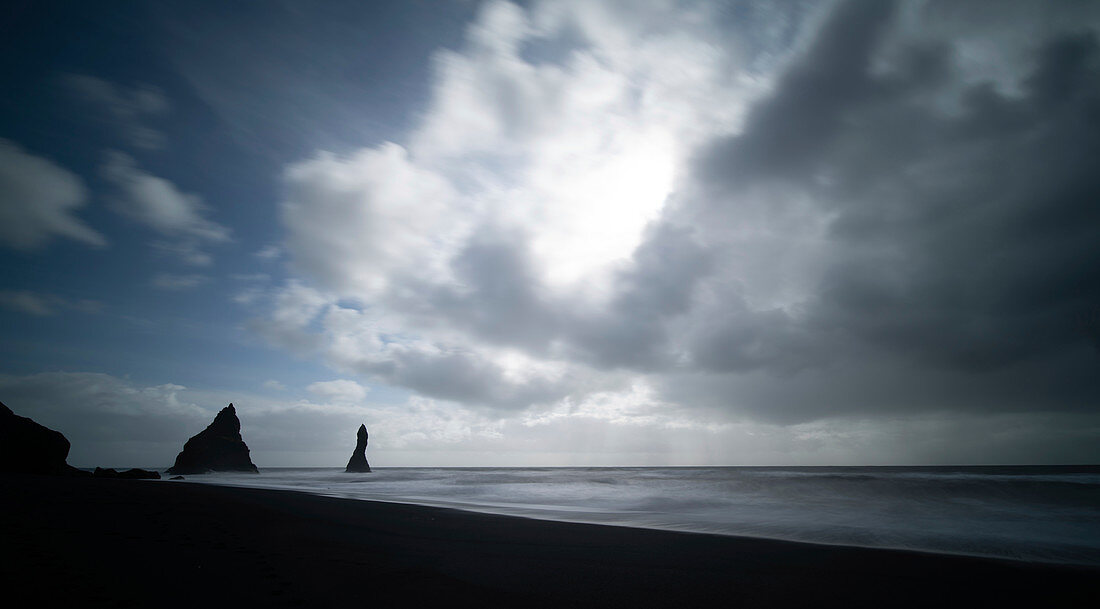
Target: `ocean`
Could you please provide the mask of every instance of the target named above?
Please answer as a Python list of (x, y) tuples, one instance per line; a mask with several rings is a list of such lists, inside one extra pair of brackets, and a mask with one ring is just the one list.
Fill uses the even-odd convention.
[(342, 468), (264, 468), (259, 475), (220, 473), (186, 477), (188, 482), (289, 490), (350, 499), (410, 503), (552, 520), (780, 539), (817, 543), (904, 549), (1062, 563), (1100, 565), (1100, 466), (985, 466), (981, 467), (731, 467), (501, 468), (379, 468), (370, 474), (344, 474)]

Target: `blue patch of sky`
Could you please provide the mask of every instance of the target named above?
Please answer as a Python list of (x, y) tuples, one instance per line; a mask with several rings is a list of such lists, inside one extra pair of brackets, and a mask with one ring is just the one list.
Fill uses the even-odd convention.
[[(212, 389), (250, 389), (271, 378), (291, 387), (340, 376), (316, 361), (297, 358), (247, 335), (240, 325), (253, 313), (231, 301), (244, 284), (234, 276), (267, 274), (275, 284), (285, 278), (284, 261), (263, 261), (252, 253), (282, 238), (277, 213), (283, 167), (320, 149), (342, 152), (403, 137), (429, 94), (432, 51), (461, 43), (462, 27), (475, 12), (477, 3), (261, 2), (112, 3), (30, 2), (13, 4), (0, 24), (0, 75), (6, 91), (0, 98), (0, 136), (78, 175), (89, 189), (88, 204), (76, 212), (79, 218), (106, 237), (111, 246), (100, 249), (59, 238), (40, 251), (0, 250), (0, 290), (51, 294), (67, 301), (92, 300), (103, 304), (97, 313), (62, 308), (45, 317), (1, 309), (0, 372), (22, 373), (61, 369), (103, 372), (145, 383), (173, 383)], [(214, 261), (210, 267), (193, 267), (149, 245), (165, 237), (109, 210), (110, 187), (98, 173), (108, 150), (124, 150), (143, 171), (173, 182), (180, 191), (198, 196), (209, 208), (207, 218), (232, 230), (232, 242), (202, 244)], [(164, 145), (158, 150), (138, 149), (125, 139), (120, 122), (66, 90), (61, 81), (64, 74), (89, 75), (120, 86), (152, 85), (163, 91), (171, 110), (143, 122), (164, 134)], [(188, 290), (158, 290), (150, 281), (159, 273), (206, 275), (209, 281)]]

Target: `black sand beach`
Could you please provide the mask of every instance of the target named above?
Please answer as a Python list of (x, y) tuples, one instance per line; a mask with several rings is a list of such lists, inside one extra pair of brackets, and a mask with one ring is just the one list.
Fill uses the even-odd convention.
[(304, 607), (392, 606), (557, 607), (928, 607), (979, 606), (1094, 607), (1100, 595), (1100, 569), (624, 528), (539, 521), (417, 506), (327, 498), (291, 492), (232, 488), (185, 483), (3, 475), (2, 550), (4, 606), (12, 607), (49, 606), (170, 607), (225, 606)]

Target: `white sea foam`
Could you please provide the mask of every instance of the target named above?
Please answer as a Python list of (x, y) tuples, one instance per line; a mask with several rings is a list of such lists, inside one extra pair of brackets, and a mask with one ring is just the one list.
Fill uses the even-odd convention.
[(785, 468), (702, 467), (698, 468), (378, 468), (371, 474), (345, 474), (337, 468), (265, 468), (260, 475), (218, 473), (188, 478), (192, 482), (283, 489), (354, 499), (412, 503), (546, 519), (773, 538), (820, 543), (898, 548), (1032, 560), (1100, 565), (1100, 467), (857, 468), (853, 467)]

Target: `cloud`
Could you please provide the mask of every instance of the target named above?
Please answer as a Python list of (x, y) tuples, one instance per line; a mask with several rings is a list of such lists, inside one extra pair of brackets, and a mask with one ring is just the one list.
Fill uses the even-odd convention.
[(265, 317), (257, 317), (250, 320), (245, 324), (247, 329), (271, 343), (300, 355), (312, 355), (321, 347), (322, 339), (311, 331), (311, 324), (316, 317), (329, 303), (329, 299), (322, 292), (295, 281), (289, 281), (277, 294), (266, 294), (257, 288), (254, 292), (247, 289), (238, 295), (237, 303), (247, 305), (256, 302), (270, 306)]
[[(200, 63), (178, 63), (232, 130), (275, 131), (272, 149), (294, 149), (306, 126), (338, 124), (342, 146), (306, 155), (284, 167), (276, 209), (285, 239), (257, 251), (253, 263), (286, 264), (287, 279), (236, 276), (232, 298), (250, 313), (246, 328), (278, 348), (326, 363), (332, 374), (300, 387), (247, 378), (265, 396), (239, 395), (83, 373), (3, 377), (0, 388), (81, 441), (82, 459), (164, 462), (227, 401), (238, 405), (260, 464), (342, 464), (360, 422), (367, 422), (386, 462), (445, 464), (852, 463), (1096, 461), (1100, 344), (1100, 239), (1095, 164), (1100, 140), (1100, 16), (1095, 4), (998, 3), (998, 9), (957, 2), (744, 3), (568, 2), (482, 2), (462, 38), (432, 55), (428, 98), (409, 115), (407, 133), (375, 129), (359, 149), (347, 145), (363, 123), (320, 110), (339, 87), (301, 86), (270, 106), (246, 103), (257, 92), (347, 69), (335, 45), (317, 70), (311, 28), (271, 29), (255, 41), (228, 27), (234, 53), (211, 44)], [(213, 246), (231, 238), (201, 199), (116, 151), (100, 167), (116, 210), (155, 233), (154, 248), (194, 266), (211, 265)], [(107, 242), (75, 217), (87, 198), (81, 180), (52, 162), (3, 143), (0, 242), (29, 251), (62, 236), (96, 246)], [(72, 76), (66, 82), (117, 125), (148, 127), (169, 111), (163, 94)], [(29, 315), (61, 314), (79, 307), (63, 297), (27, 290), (0, 292), (0, 306)], [(163, 288), (194, 288), (206, 275), (165, 273), (152, 279)], [(119, 128), (129, 145), (158, 146), (158, 138)], [(128, 434), (144, 440), (111, 449)]]
[(48, 299), (29, 291), (5, 291), (0, 293), (0, 306), (16, 311), (37, 316), (46, 316), (54, 314), (55, 312)]
[(166, 243), (157, 242), (156, 247), (179, 255), (185, 263), (208, 266), (211, 257), (199, 248), (205, 245), (230, 241), (231, 233), (228, 228), (205, 218), (208, 209), (199, 196), (182, 192), (171, 182), (143, 171), (137, 165), (133, 158), (121, 152), (110, 151), (100, 169), (101, 176), (115, 188), (111, 201), (115, 211), (173, 240)]
[[(780, 209), (795, 202), (798, 212), (827, 220), (790, 233), (795, 244), (800, 233), (819, 244), (805, 265), (817, 272), (801, 286), (800, 301), (778, 309), (740, 305), (723, 317), (704, 319), (692, 358), (708, 369), (733, 373), (764, 369), (781, 375), (808, 367), (828, 367), (830, 376), (786, 378), (768, 391), (744, 377), (721, 383), (752, 410), (778, 417), (814, 417), (851, 411), (966, 409), (1076, 409), (1094, 407), (1100, 388), (1091, 378), (1096, 356), (1079, 322), (1100, 306), (1100, 276), (1091, 262), (1099, 253), (1091, 195), (1100, 186), (1086, 162), (1096, 142), (1096, 32), (1058, 32), (1015, 55), (1002, 48), (1001, 62), (1015, 62), (1015, 94), (1002, 93), (992, 81), (959, 81), (958, 52), (945, 40), (912, 39), (904, 30), (885, 40), (881, 3), (847, 3), (826, 22), (807, 54), (793, 64), (772, 94), (753, 106), (745, 132), (712, 143), (698, 158), (700, 192), (686, 209), (706, 227), (735, 223), (744, 205), (769, 194)], [(820, 105), (807, 106), (806, 87), (821, 92)], [(751, 297), (752, 285), (743, 286), (735, 303)], [(786, 219), (779, 212), (764, 225), (782, 226)], [(801, 396), (785, 395), (797, 385), (806, 388)], [(924, 15), (934, 32), (936, 10)]]
[(340, 379), (331, 381), (317, 382), (313, 383), (306, 387), (307, 391), (316, 395), (323, 399), (327, 399), (339, 402), (361, 402), (366, 396), (369, 389), (352, 380)]
[(151, 283), (152, 286), (159, 289), (172, 291), (191, 290), (207, 282), (211, 279), (207, 276), (196, 274), (188, 274), (184, 275), (167, 273), (159, 273), (152, 278)]
[(142, 386), (105, 374), (73, 372), (50, 372), (28, 375), (0, 375), (0, 393), (5, 404), (19, 414), (65, 434), (72, 444), (68, 462), (77, 466), (163, 466), (170, 463), (189, 429), (201, 429), (216, 412), (198, 406), (180, 395), (186, 388), (173, 384)]
[[(850, 1), (807, 12), (748, 15), (749, 23), (729, 23), (708, 6), (625, 10), (613, 4), (486, 3), (459, 48), (437, 53), (428, 108), (403, 144), (389, 143), (342, 155), (323, 153), (288, 167), (281, 211), (293, 279), (273, 292), (286, 302), (257, 307), (252, 327), (276, 344), (323, 358), (333, 369), (512, 421), (521, 416), (575, 416), (577, 403), (644, 402), (678, 420), (831, 429), (834, 421), (938, 421), (943, 428), (974, 430), (983, 416), (1000, 425), (1047, 420), (1034, 436), (1062, 434), (1066, 420), (1087, 421), (1100, 398), (1095, 372), (1100, 285), (1095, 172), (1100, 65), (1096, 14), (1083, 6), (1075, 19), (1061, 13), (1048, 30), (1036, 31), (1030, 10), (1011, 3), (997, 19), (958, 18), (960, 9), (947, 4)], [(751, 18), (775, 23), (781, 16), (794, 25), (776, 31), (754, 27)]]
[(286, 180), (289, 192), (280, 209), (282, 221), (290, 230), (287, 246), (294, 254), (294, 264), (329, 288), (370, 295), (385, 288), (391, 274), (399, 274), (408, 269), (430, 270), (439, 263), (434, 259), (439, 248), (446, 248), (453, 234), (463, 229), (460, 215), (452, 212), (453, 189), (443, 178), (410, 162), (406, 150), (394, 144), (387, 144), (377, 149), (367, 149), (347, 158), (339, 158), (327, 153), (292, 166), (287, 170)]
[(282, 383), (276, 380), (272, 379), (268, 379), (262, 383), (262, 387), (272, 390), (277, 391), (286, 391), (287, 387)]
[(247, 306), (255, 303), (269, 294), (271, 278), (268, 274), (262, 273), (256, 273), (254, 274), (236, 274), (231, 277), (239, 287), (238, 290), (231, 298), (236, 304)]
[(267, 245), (254, 253), (253, 255), (258, 259), (267, 261), (274, 260), (283, 255), (282, 248), (277, 245)]
[[(663, 346), (647, 344), (651, 336), (664, 335), (663, 323), (683, 312), (706, 256), (693, 250), (690, 228), (657, 228), (665, 242), (635, 251), (672, 187), (675, 164), (707, 125), (731, 128), (744, 105), (738, 93), (750, 84), (727, 81), (725, 60), (712, 50), (722, 37), (688, 18), (694, 29), (685, 32), (661, 23), (673, 14), (660, 6), (625, 18), (599, 10), (562, 11), (544, 4), (529, 12), (507, 3), (488, 3), (468, 32), (464, 50), (438, 52), (430, 109), (405, 146), (389, 143), (340, 156), (324, 153), (291, 166), (286, 172), (287, 196), (280, 209), (292, 268), (327, 296), (328, 309), (316, 309), (312, 326), (281, 317), (278, 305), (250, 326), (278, 344), (322, 352), (335, 367), (418, 390), (429, 396), (511, 410), (622, 382), (615, 374), (584, 372), (569, 359), (587, 360), (608, 368), (673, 359)], [(584, 47), (571, 50), (561, 65), (527, 58), (525, 45), (563, 43), (570, 31), (580, 28)], [(658, 259), (665, 252), (677, 257), (659, 270), (633, 268), (634, 258)], [(677, 295), (647, 288), (648, 281), (661, 281)], [(711, 104), (690, 104), (689, 97), (711, 95)], [(653, 27), (661, 31), (651, 39), (634, 40)], [(683, 61), (694, 62), (690, 74), (676, 67)], [(595, 276), (619, 288), (610, 294)], [(292, 283), (286, 289), (295, 295), (304, 285)], [(608, 299), (614, 304), (609, 311), (597, 306)]]
[(715, 178), (741, 184), (751, 181), (791, 178), (810, 171), (831, 140), (843, 127), (844, 114), (857, 100), (875, 93), (868, 73), (876, 47), (890, 21), (894, 3), (873, 1), (843, 1), (825, 21), (801, 56), (780, 76), (773, 92), (764, 102), (754, 104), (745, 119), (745, 128), (733, 138), (720, 139), (709, 157), (723, 161), (714, 170)]
[(363, 422), (371, 431), (370, 460), (376, 466), (411, 465), (477, 466), (506, 462), (519, 465), (809, 464), (998, 463), (1089, 463), (1097, 459), (1097, 420), (1093, 414), (1022, 413), (978, 417), (964, 413), (947, 417), (913, 414), (894, 417), (850, 417), (788, 425), (730, 420), (665, 402), (642, 382), (623, 392), (595, 392), (581, 401), (564, 401), (555, 407), (504, 418), (470, 410), (456, 403), (422, 398), (354, 405), (333, 400), (278, 400), (247, 394), (194, 389), (171, 383), (143, 384), (105, 374), (82, 372), (55, 372), (26, 375), (0, 375), (0, 397), (13, 411), (65, 434), (72, 444), (68, 462), (81, 467), (167, 467), (189, 437), (202, 430), (226, 403), (234, 402), (242, 422), (242, 433), (259, 468), (287, 465), (341, 467), (354, 445), (354, 431)]
[(25, 290), (5, 290), (0, 292), (0, 306), (19, 312), (36, 316), (50, 316), (55, 314), (60, 310), (68, 310), (89, 313), (96, 313), (102, 310), (103, 306), (100, 302), (88, 299), (70, 300), (51, 294), (46, 294)]
[(577, 388), (591, 382), (605, 386), (611, 381), (584, 380), (584, 371), (565, 362), (542, 362), (532, 359), (513, 349), (474, 348), (440, 341), (419, 340), (388, 335), (386, 329), (390, 324), (370, 311), (342, 306), (332, 296), (294, 282), (276, 290), (273, 298), (261, 298), (256, 302), (271, 303), (266, 315), (252, 319), (245, 327), (269, 342), (301, 356), (321, 355), (330, 366), (344, 373), (357, 374), (377, 382), (411, 388), (429, 397), (463, 402), (473, 406), (507, 410), (523, 409), (533, 403), (548, 403), (565, 397)]
[(107, 246), (107, 240), (76, 217), (73, 212), (85, 205), (87, 192), (83, 182), (79, 177), (49, 160), (29, 153), (10, 140), (0, 139), (0, 243), (18, 250), (34, 250), (43, 248), (56, 237), (64, 237), (97, 247)]
[(97, 77), (83, 74), (65, 74), (60, 77), (61, 85), (83, 101), (94, 106), (121, 129), (120, 133), (131, 146), (146, 150), (158, 150), (165, 146), (165, 137), (163, 133), (147, 124), (149, 120), (165, 116), (171, 109), (171, 105), (161, 89), (147, 84), (138, 84), (131, 88), (115, 84)]
[(25, 375), (0, 375), (0, 399), (15, 412), (61, 432), (72, 442), (68, 462), (79, 467), (168, 467), (189, 438), (206, 427), (221, 408), (233, 401), (242, 422), (242, 433), (260, 467), (303, 463), (324, 466), (343, 465), (354, 444), (354, 431), (363, 420), (364, 411), (337, 404), (291, 400), (276, 401), (247, 393), (200, 390), (173, 383), (146, 384), (101, 373), (85, 372), (53, 372)]
[(101, 176), (118, 189), (119, 195), (114, 202), (119, 212), (165, 235), (188, 237), (203, 241), (220, 242), (229, 240), (229, 230), (203, 217), (207, 209), (198, 196), (181, 192), (170, 182), (142, 171), (130, 156), (119, 152), (109, 152), (101, 169)]
[(213, 264), (213, 256), (202, 249), (203, 244), (195, 240), (187, 239), (180, 241), (170, 241), (158, 240), (152, 241), (148, 244), (152, 249), (166, 256), (174, 258), (189, 266), (206, 267)]

